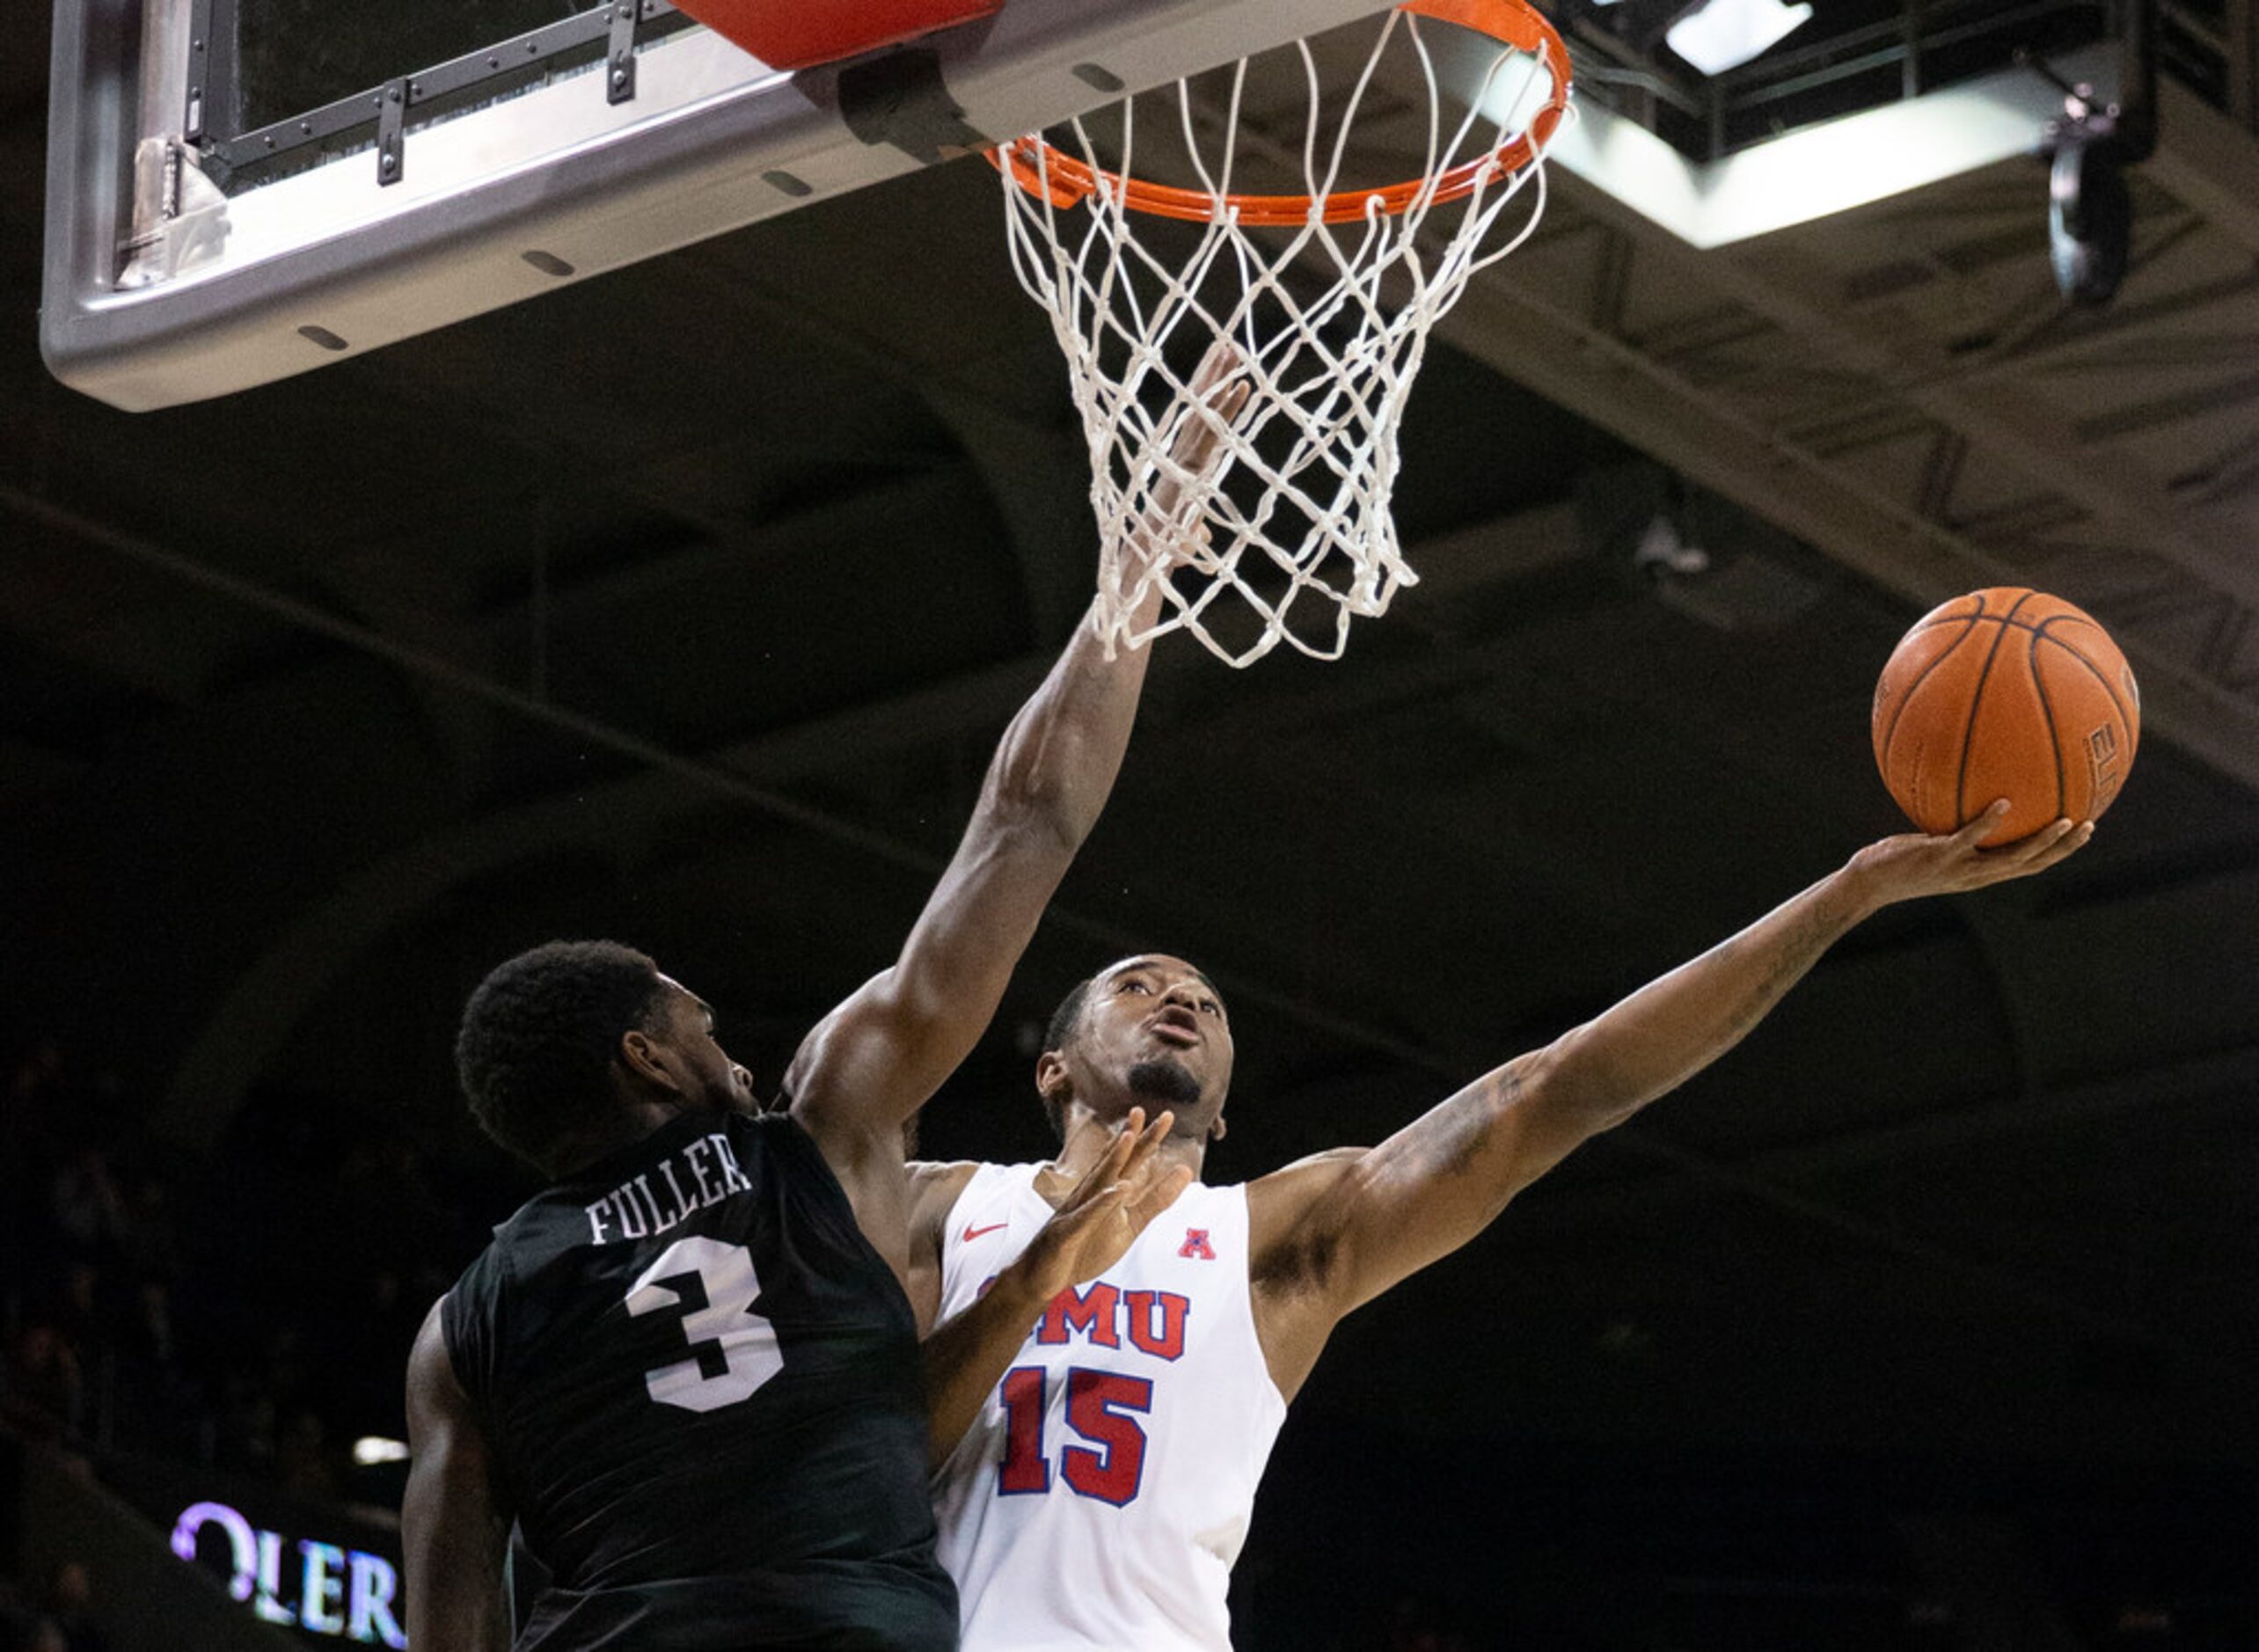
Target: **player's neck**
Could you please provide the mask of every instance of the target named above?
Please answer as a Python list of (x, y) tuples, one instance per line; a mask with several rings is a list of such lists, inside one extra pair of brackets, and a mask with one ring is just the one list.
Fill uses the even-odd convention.
[(639, 1099), (625, 1106), (599, 1127), (574, 1136), (551, 1160), (551, 1180), (563, 1181), (640, 1142), (684, 1113), (684, 1107)]
[(1195, 1183), (1202, 1181), (1207, 1144), (1204, 1138), (1173, 1137), (1160, 1144), (1155, 1156), (1165, 1169), (1181, 1166), (1189, 1168)]
[[(1119, 1128), (1083, 1109), (1071, 1110), (1064, 1143), (1051, 1162), (1054, 1175), (1068, 1188), (1074, 1186), (1093, 1167), (1115, 1138)], [(1183, 1166), (1190, 1169), (1196, 1182), (1202, 1175), (1207, 1143), (1204, 1137), (1175, 1135), (1161, 1144), (1156, 1155), (1164, 1168)]]

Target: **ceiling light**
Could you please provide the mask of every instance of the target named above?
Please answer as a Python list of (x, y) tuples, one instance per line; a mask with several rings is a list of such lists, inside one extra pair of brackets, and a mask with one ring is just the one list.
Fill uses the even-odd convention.
[(1665, 40), (1673, 51), (1706, 76), (1716, 77), (1758, 57), (1813, 17), (1812, 4), (1784, 4), (1784, 0), (1708, 0), (1672, 24)]
[(355, 1441), (353, 1451), (354, 1461), (359, 1466), (372, 1466), (386, 1463), (407, 1460), (411, 1455), (406, 1443), (378, 1436), (364, 1436)]

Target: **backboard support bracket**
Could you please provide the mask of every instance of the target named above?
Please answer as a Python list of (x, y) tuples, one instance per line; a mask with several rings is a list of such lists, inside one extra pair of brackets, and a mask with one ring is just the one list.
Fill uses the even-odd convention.
[(405, 175), (405, 129), (410, 85), (406, 77), (387, 83), (377, 96), (377, 172), (380, 186), (397, 185)]
[(183, 113), (182, 135), (186, 142), (199, 143), (205, 135), (208, 104), (208, 77), (216, 58), (212, 49), (213, 0), (193, 0), (188, 81)]
[(607, 51), (606, 90), (608, 104), (618, 105), (632, 100), (636, 92), (637, 74), (636, 62), (637, 30), (641, 11), (640, 0), (616, 0), (612, 7)]

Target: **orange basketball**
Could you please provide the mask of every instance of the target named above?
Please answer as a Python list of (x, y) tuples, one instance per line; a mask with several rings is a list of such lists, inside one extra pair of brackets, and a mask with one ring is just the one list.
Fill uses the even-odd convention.
[(1915, 625), (1896, 647), (1877, 682), (1871, 731), (1878, 767), (1893, 798), (1920, 830), (1934, 834), (1954, 831), (2004, 796), (2012, 808), (1985, 842), (1992, 847), (2019, 840), (2059, 819), (2097, 819), (2115, 799), (2137, 753), (2140, 705), (2134, 676), (2118, 648), (2095, 620), (2066, 601), (2021, 588), (1995, 588), (1974, 592), (1942, 605)]

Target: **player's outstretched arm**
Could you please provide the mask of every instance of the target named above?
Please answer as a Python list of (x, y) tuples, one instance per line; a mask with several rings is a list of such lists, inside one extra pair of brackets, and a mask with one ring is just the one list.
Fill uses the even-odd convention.
[(451, 1366), (435, 1304), (416, 1338), (408, 1364), (406, 1406), (412, 1457), (402, 1509), (407, 1636), (420, 1652), (503, 1652), (509, 1643), (508, 1614), (502, 1581), (512, 1517), (493, 1474), (486, 1436)]
[[(808, 1035), (784, 1079), (794, 1115), (810, 1130), (837, 1169), (850, 1171), (874, 1149), (898, 1160), (900, 1127), (955, 1068), (985, 1029), (1044, 909), (1101, 809), (1122, 761), (1146, 670), (1149, 649), (1121, 649), (1109, 660), (1094, 624), (1086, 618), (1048, 677), (1004, 733), (961, 843), (893, 966), (868, 982)], [(1210, 475), (1225, 457), (1225, 432), (1246, 404), (1246, 385), (1227, 382), (1238, 358), (1220, 348), (1204, 363), (1193, 389), (1206, 399), (1184, 421), (1170, 457), (1191, 479)], [(1189, 543), (1195, 497), (1170, 481), (1155, 490), (1159, 519), (1147, 527), (1153, 555), (1181, 556)]]
[(1091, 1280), (1119, 1261), (1143, 1230), (1176, 1199), (1193, 1178), (1188, 1166), (1163, 1166), (1157, 1151), (1173, 1127), (1173, 1114), (1165, 1111), (1146, 1127), (1143, 1109), (1133, 1107), (1114, 1141), (1019, 1257), (1005, 1268), (975, 1304), (933, 1331), (923, 1346), (929, 1412), (930, 1467), (939, 1470), (970, 1428), (1027, 1338), (1029, 1327), (1059, 1291)]
[[(1718, 1058), (1755, 1026), (1837, 939), (1882, 906), (1921, 896), (1968, 890), (2048, 869), (2086, 843), (2093, 826), (2061, 822), (2019, 844), (1992, 852), (1976, 846), (2007, 806), (2001, 803), (1956, 835), (1885, 838), (1729, 939), (1652, 983), (1589, 1022), (1487, 1074), (1370, 1151), (1316, 1160), (1278, 1173), (1276, 1197), (1259, 1181), (1253, 1191), (1258, 1286), (1287, 1305), (1275, 1318), (1281, 1344), (1319, 1341), (1340, 1316), (1473, 1238), (1522, 1190), (1589, 1138), (1621, 1122)], [(1276, 1346), (1274, 1368), (1307, 1371), (1287, 1346)]]

